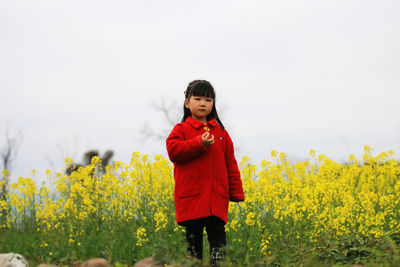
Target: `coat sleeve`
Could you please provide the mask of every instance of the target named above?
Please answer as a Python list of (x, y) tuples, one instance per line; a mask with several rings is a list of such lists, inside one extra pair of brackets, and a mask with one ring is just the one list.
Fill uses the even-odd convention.
[(226, 132), (226, 149), (225, 160), (228, 173), (229, 189), (229, 195), (230, 201), (237, 202), (244, 201), (245, 198), (241, 178), (241, 176), (236, 159), (234, 155), (234, 150), (233, 143), (227, 131)]
[(177, 124), (173, 129), (166, 141), (166, 145), (169, 158), (172, 162), (181, 163), (188, 161), (204, 153), (207, 149), (203, 143), (201, 138), (201, 134), (191, 139), (185, 140), (184, 137), (184, 130), (181, 124)]

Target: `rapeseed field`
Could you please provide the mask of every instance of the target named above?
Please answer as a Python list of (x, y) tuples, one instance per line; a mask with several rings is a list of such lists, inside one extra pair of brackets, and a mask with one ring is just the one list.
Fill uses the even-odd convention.
[[(384, 152), (373, 157), (371, 147), (365, 145), (363, 159), (350, 156), (347, 164), (341, 164), (310, 150), (310, 160), (291, 163), (286, 153), (271, 151), (271, 161), (263, 160), (258, 167), (246, 156), (239, 163), (246, 199), (243, 203), (230, 203), (227, 231), (227, 266), (275, 266), (306, 265), (315, 260), (328, 264), (363, 264), (400, 265), (400, 257), (398, 247), (400, 239), (400, 163), (393, 158), (394, 151)], [(152, 255), (164, 263), (178, 262), (186, 256), (184, 229), (175, 223), (173, 192), (174, 188), (173, 167), (169, 160), (159, 155), (152, 157), (134, 151), (131, 161), (127, 163), (118, 161), (102, 170), (99, 158), (95, 157), (90, 165), (80, 168), (69, 176), (61, 172), (46, 171), (47, 184), (38, 185), (34, 182), (37, 174), (33, 170), (30, 177), (21, 177), (6, 188), (4, 180), (11, 178), (7, 170), (3, 171), (0, 204), (0, 252), (17, 252), (34, 261), (67, 264), (93, 257), (104, 257), (115, 263), (130, 265), (141, 259)], [(66, 169), (75, 163), (66, 158)]]

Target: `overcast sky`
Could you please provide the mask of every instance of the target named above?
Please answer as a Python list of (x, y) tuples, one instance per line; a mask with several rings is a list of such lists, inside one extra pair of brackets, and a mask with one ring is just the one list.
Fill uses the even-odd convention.
[(13, 176), (28, 176), (31, 169), (63, 168), (63, 164), (59, 150), (81, 162), (83, 152), (96, 148), (102, 153), (109, 148), (115, 151), (114, 160), (129, 161), (132, 152), (166, 155), (165, 140), (142, 140), (140, 132), (146, 122), (158, 133), (171, 130), (162, 114), (154, 108), (154, 103), (172, 104), (171, 110), (178, 122), (182, 115), (183, 93), (189, 82), (195, 79), (207, 79), (213, 84), (217, 94), (217, 109), (236, 146), (238, 159), (247, 154), (255, 163), (268, 158), (272, 149), (288, 153), (293, 160), (306, 159), (311, 148), (338, 161), (346, 160), (351, 153), (361, 157), (364, 145), (371, 145), (376, 153), (392, 149), (400, 153), (400, 1), (388, 1), (302, 1), (231, 1), (180, 1), (132, 0), (128, 1), (42, 0), (1, 0), (0, 5), (0, 146), (4, 144), (4, 135), (7, 129), (12, 133), (22, 129), (24, 136), (13, 171)]

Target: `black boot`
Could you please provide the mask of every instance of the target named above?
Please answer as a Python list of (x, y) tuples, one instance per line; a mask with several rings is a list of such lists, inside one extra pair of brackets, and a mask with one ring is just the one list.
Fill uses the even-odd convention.
[(223, 260), (224, 256), (224, 253), (222, 249), (218, 248), (212, 248), (210, 254), (210, 267), (220, 267), (220, 266), (219, 262)]
[(192, 259), (196, 258), (200, 260), (202, 259), (202, 251), (198, 249), (195, 248), (195, 246), (188, 246), (187, 248), (188, 254), (188, 258)]

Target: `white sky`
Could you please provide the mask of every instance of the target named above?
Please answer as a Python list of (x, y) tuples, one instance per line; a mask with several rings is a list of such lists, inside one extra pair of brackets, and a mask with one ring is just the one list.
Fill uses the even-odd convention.
[(141, 140), (140, 131), (146, 121), (159, 132), (168, 128), (161, 113), (155, 110), (152, 103), (164, 100), (168, 103), (176, 103), (175, 111), (180, 120), (184, 91), (191, 80), (204, 79), (210, 80), (217, 92), (217, 105), (221, 118), (237, 147), (237, 159), (247, 154), (256, 163), (269, 157), (271, 149), (287, 152), (293, 160), (306, 159), (311, 148), (338, 161), (346, 160), (351, 153), (361, 157), (364, 144), (373, 146), (376, 153), (392, 149), (399, 153), (400, 149), (400, 15), (400, 1), (388, 1), (302, 1), (217, 1), (137, 0), (133, 1), (31, 0), (1, 0), (0, 5), (0, 145), (3, 146), (4, 134), (7, 128), (12, 132), (22, 129), (24, 135), (12, 176), (28, 176), (31, 169), (44, 170), (51, 167), (49, 157), (57, 169), (64, 166), (57, 151), (57, 145), (79, 162), (83, 153), (89, 149), (114, 149), (114, 160), (129, 161), (132, 152), (166, 155), (165, 141)]

